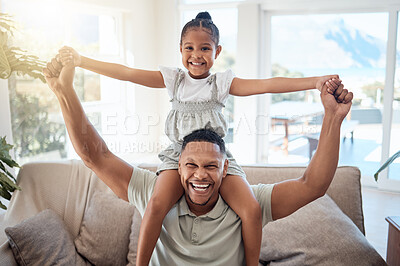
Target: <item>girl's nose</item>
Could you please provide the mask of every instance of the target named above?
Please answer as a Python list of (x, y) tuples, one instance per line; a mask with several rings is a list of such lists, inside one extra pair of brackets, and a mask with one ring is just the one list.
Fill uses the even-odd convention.
[(192, 54), (193, 57), (196, 58), (200, 58), (201, 57), (201, 53), (198, 51), (194, 51)]

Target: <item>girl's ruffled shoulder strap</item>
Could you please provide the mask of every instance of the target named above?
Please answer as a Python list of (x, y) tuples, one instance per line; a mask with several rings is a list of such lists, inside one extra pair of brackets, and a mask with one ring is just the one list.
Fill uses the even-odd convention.
[(176, 97), (179, 85), (180, 85), (183, 79), (185, 74), (183, 70), (179, 68), (178, 69), (175, 79), (174, 85), (174, 89), (173, 98), (171, 101), (175, 99), (176, 99)]

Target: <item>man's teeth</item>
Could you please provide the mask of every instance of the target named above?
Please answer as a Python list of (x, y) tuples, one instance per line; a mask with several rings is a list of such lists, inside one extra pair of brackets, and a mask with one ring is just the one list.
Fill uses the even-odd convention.
[(198, 191), (204, 191), (211, 185), (209, 184), (194, 184), (192, 183), (193, 188)]

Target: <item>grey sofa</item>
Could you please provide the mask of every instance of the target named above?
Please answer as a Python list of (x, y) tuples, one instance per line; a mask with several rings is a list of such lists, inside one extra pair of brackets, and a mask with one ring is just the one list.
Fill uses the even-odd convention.
[[(15, 265), (19, 264), (36, 265), (56, 264), (61, 265), (135, 265), (137, 240), (141, 218), (133, 206), (116, 197), (80, 160), (66, 160), (57, 162), (44, 162), (30, 163), (23, 166), (18, 175), (18, 182), (23, 191), (14, 192), (7, 211), (0, 221), (0, 265)], [(326, 195), (299, 210), (290, 216), (266, 225), (263, 230), (263, 240), (260, 258), (260, 265), (387, 265), (384, 261), (364, 237), (365, 233), (360, 182), (360, 171), (354, 167), (338, 167), (334, 179)], [(265, 183), (274, 183), (301, 176), (306, 168), (298, 167), (243, 166), (250, 184)], [(140, 165), (144, 168), (155, 170), (156, 165)]]

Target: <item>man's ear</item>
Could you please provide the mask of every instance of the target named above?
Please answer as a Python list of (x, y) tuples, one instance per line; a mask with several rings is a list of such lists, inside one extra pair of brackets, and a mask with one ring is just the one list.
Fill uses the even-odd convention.
[(215, 59), (217, 59), (217, 58), (221, 52), (222, 50), (222, 46), (220, 45), (218, 45), (216, 50)]
[(228, 159), (225, 159), (224, 166), (223, 174), (223, 178), (225, 178), (226, 177), (229, 164), (229, 163)]

